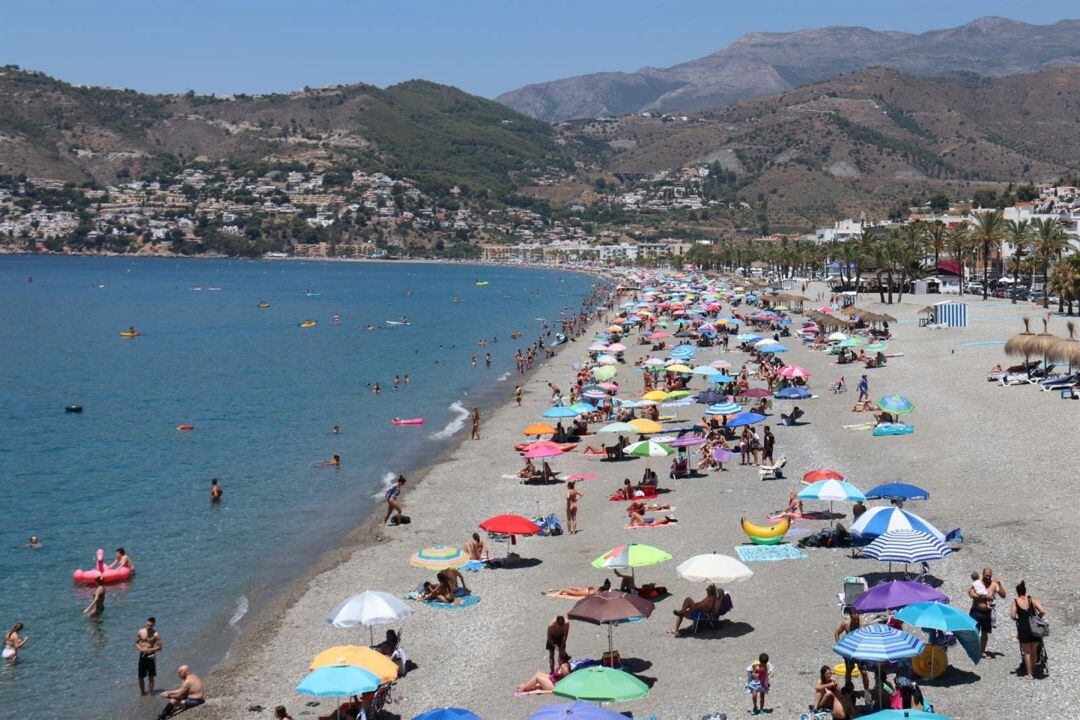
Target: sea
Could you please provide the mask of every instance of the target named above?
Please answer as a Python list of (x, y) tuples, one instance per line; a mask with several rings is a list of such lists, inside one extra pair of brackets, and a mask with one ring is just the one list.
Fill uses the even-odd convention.
[[(137, 698), (135, 635), (149, 616), (154, 616), (165, 645), (158, 661), (158, 687), (176, 686), (175, 668), (185, 662), (205, 674), (248, 620), (280, 589), (369, 515), (390, 478), (429, 464), (466, 426), (468, 408), (492, 406), (511, 397), (517, 379), (513, 356), (566, 312), (575, 312), (597, 281), (588, 275), (538, 269), (436, 264), (0, 255), (0, 509), (0, 627), (23, 622), (26, 644), (16, 662), (0, 662), (0, 718), (152, 717), (162, 702)], [(92, 567), (98, 547), (111, 559), (117, 546), (125, 548), (137, 567), (132, 582), (107, 588), (105, 613), (95, 620), (83, 616), (91, 591), (72, 583), (72, 570)], [(209, 503), (210, 479), (217, 478), (225, 493), (219, 505)], [(395, 418), (424, 418), (424, 425), (392, 426)], [(342, 458), (339, 469), (320, 465), (336, 453)], [(40, 549), (27, 547), (31, 534), (40, 538)], [(120, 337), (131, 326), (140, 336)]]

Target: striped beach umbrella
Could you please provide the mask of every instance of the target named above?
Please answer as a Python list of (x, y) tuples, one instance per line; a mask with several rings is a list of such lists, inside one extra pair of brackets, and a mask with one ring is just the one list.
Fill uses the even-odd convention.
[(412, 555), (409, 562), (412, 566), (430, 570), (442, 570), (450, 568), (460, 568), (469, 562), (469, 558), (460, 549), (447, 546), (435, 546), (419, 551)]
[(650, 546), (634, 543), (628, 543), (613, 548), (596, 559), (591, 563), (594, 568), (601, 569), (623, 569), (649, 566), (659, 564), (671, 559), (671, 555), (663, 550)]
[(941, 542), (945, 542), (945, 535), (931, 524), (919, 516), (906, 510), (890, 506), (877, 506), (869, 509), (853, 522), (851, 529), (851, 533), (865, 537), (878, 537), (887, 533), (900, 530), (915, 530), (932, 536)]
[(625, 449), (626, 454), (638, 457), (664, 457), (669, 456), (675, 453), (674, 449), (666, 444), (649, 440), (643, 440), (628, 445)]
[(858, 502), (865, 501), (866, 497), (857, 487), (843, 480), (831, 479), (825, 479), (813, 483), (802, 489), (798, 494), (798, 498), (804, 500), (841, 501)]
[(884, 562), (893, 562), (909, 564), (939, 560), (953, 552), (948, 546), (933, 536), (916, 530), (898, 530), (888, 532), (878, 537), (862, 550), (861, 556)]
[(925, 648), (925, 643), (909, 633), (881, 624), (873, 624), (856, 630), (844, 636), (832, 649), (844, 658), (864, 660), (871, 662), (889, 662), (914, 657), (922, 653)]
[(915, 409), (913, 403), (905, 396), (893, 394), (882, 397), (878, 402), (879, 408), (893, 414), (904, 414), (911, 413)]
[(729, 401), (709, 405), (706, 410), (706, 414), (713, 415), (733, 415), (742, 411), (742, 407), (737, 403)]

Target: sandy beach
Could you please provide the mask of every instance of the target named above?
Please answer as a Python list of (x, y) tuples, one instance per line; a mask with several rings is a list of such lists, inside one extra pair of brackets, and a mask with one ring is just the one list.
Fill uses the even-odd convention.
[[(631, 670), (653, 687), (646, 699), (612, 706), (641, 718), (696, 719), (713, 712), (735, 717), (749, 710), (744, 668), (764, 651), (777, 669), (769, 699), (775, 717), (793, 718), (805, 711), (818, 667), (841, 660), (830, 650), (841, 615), (836, 596), (846, 575), (879, 578), (886, 565), (850, 557), (848, 550), (807, 549), (808, 558), (751, 564), (753, 579), (727, 588), (735, 602), (728, 624), (677, 638), (666, 632), (684, 596), (703, 597), (703, 587), (680, 579), (674, 567), (689, 556), (712, 551), (731, 555), (746, 540), (738, 521), (744, 516), (758, 522), (781, 507), (806, 470), (834, 468), (863, 490), (884, 482), (908, 481), (930, 490), (931, 498), (910, 508), (944, 531), (963, 528), (963, 548), (932, 567), (955, 606), (966, 611), (969, 572), (990, 565), (1009, 593), (988, 649), (999, 655), (974, 666), (957, 648), (950, 652), (951, 672), (922, 686), (937, 710), (954, 718), (1067, 716), (1080, 709), (1080, 697), (1072, 682), (1078, 663), (1078, 594), (1063, 576), (1080, 541), (1074, 504), (1080, 484), (1074, 471), (1080, 458), (1080, 405), (1031, 386), (1003, 387), (986, 382), (986, 371), (998, 362), (1008, 365), (1001, 342), (1022, 329), (1019, 317), (1041, 314), (1035, 306), (970, 297), (967, 328), (934, 330), (917, 327), (917, 310), (938, 297), (906, 297), (901, 305), (882, 306), (864, 294), (859, 305), (897, 316), (889, 351), (903, 353), (884, 368), (868, 371), (872, 398), (900, 392), (915, 402), (914, 435), (874, 438), (869, 431), (843, 428), (870, 419), (851, 410), (861, 366), (835, 366), (831, 355), (809, 351), (791, 337), (784, 360), (808, 368), (816, 398), (802, 402), (808, 425), (781, 427), (778, 414), (791, 404), (776, 400), (768, 422), (787, 461), (786, 480), (761, 481), (756, 468), (729, 464), (729, 471), (694, 479), (666, 481), (667, 460), (652, 459), (679, 523), (649, 530), (625, 530), (624, 504), (606, 501), (626, 477), (639, 480), (647, 461), (602, 462), (571, 453), (551, 461), (558, 472), (600, 474), (580, 483), (579, 535), (524, 538), (516, 550), (536, 566), (465, 573), (479, 604), (465, 609), (443, 610), (420, 605), (404, 625), (404, 647), (417, 667), (397, 683), (386, 717), (406, 719), (438, 705), (464, 706), (486, 719), (515, 720), (557, 699), (550, 696), (514, 697), (514, 687), (547, 666), (544, 636), (547, 623), (574, 603), (545, 596), (546, 590), (572, 585), (597, 585), (610, 575), (588, 564), (611, 547), (630, 541), (654, 545), (674, 555), (671, 562), (637, 571), (639, 581), (661, 583), (671, 591), (648, 621), (616, 628), (616, 646)], [(520, 431), (550, 406), (549, 380), (566, 389), (592, 335), (588, 333), (530, 375), (522, 407), (514, 406), (510, 381), (505, 404), (484, 416), (480, 441), (463, 440), (411, 483), (404, 502), (411, 525), (381, 528), (382, 510), (289, 588), (245, 629), (223, 663), (206, 676), (209, 700), (193, 718), (270, 718), (274, 706), (283, 703), (296, 718), (330, 714), (332, 698), (307, 707), (312, 699), (293, 692), (312, 656), (331, 645), (368, 643), (368, 631), (331, 630), (324, 617), (340, 600), (366, 589), (403, 595), (434, 574), (408, 566), (409, 555), (432, 544), (462, 546), (481, 521), (497, 513), (564, 515), (564, 486), (528, 486), (501, 477), (520, 470)], [(1006, 605), (1021, 578), (1046, 608), (1054, 632), (1048, 642), (1052, 675), (1032, 683), (1013, 676), (1019, 656)], [(567, 647), (574, 658), (598, 658), (606, 648), (606, 628), (574, 622)], [(631, 344), (620, 376), (626, 397), (641, 392), (640, 378), (627, 367), (649, 348)], [(707, 347), (697, 353), (697, 365), (724, 357), (738, 369), (746, 355)], [(844, 374), (850, 392), (832, 396), (827, 384)], [(702, 405), (680, 409), (683, 418), (700, 419)], [(795, 528), (817, 531), (826, 521), (798, 521)], [(1054, 317), (1049, 331), (1065, 336), (1065, 320)]]

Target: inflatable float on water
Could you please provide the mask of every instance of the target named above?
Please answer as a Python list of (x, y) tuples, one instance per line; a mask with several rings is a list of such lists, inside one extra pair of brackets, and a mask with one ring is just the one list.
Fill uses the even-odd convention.
[(134, 338), (140, 336), (140, 333), (136, 331), (132, 332), (133, 331), (124, 331), (120, 333), (120, 337), (125, 338)]
[(125, 567), (114, 569), (107, 569), (104, 562), (105, 551), (99, 547), (96, 553), (96, 568), (91, 570), (76, 569), (72, 575), (74, 582), (87, 585), (94, 585), (100, 576), (106, 584), (123, 582), (131, 579), (133, 572), (131, 568)]
[(65, 407), (65, 413), (75, 414), (82, 413), (84, 408), (80, 405), (72, 405)]
[(177, 430), (187, 432), (185, 431), (190, 431), (194, 430), (194, 424), (182, 424), (177, 426)]
[(313, 320), (307, 320), (299, 323), (299, 328), (311, 328), (317, 326), (317, 321)]
[(425, 421), (423, 418), (414, 418), (408, 419), (396, 418), (391, 419), (391, 424), (396, 426), (411, 425), (423, 425)]
[(752, 543), (760, 545), (772, 545), (780, 543), (789, 529), (790, 525), (790, 520), (786, 518), (776, 524), (769, 526), (762, 526), (751, 523), (745, 518), (741, 518), (741, 525), (744, 532), (749, 538)]

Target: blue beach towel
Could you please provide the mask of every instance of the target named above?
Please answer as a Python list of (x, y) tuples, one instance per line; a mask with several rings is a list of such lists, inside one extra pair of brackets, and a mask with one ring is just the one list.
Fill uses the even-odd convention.
[(424, 604), (436, 608), (446, 610), (456, 610), (470, 607), (480, 602), (479, 596), (475, 595), (469, 595), (461, 598), (461, 604), (451, 604), (433, 601), (424, 601)]
[(768, 562), (793, 559), (805, 559), (808, 555), (796, 547), (787, 543), (772, 546), (756, 545), (742, 545), (735, 547), (741, 561), (745, 563), (752, 562)]
[(484, 562), (475, 560), (471, 560), (460, 569), (471, 572), (478, 572), (481, 570), (486, 568), (488, 566)]

